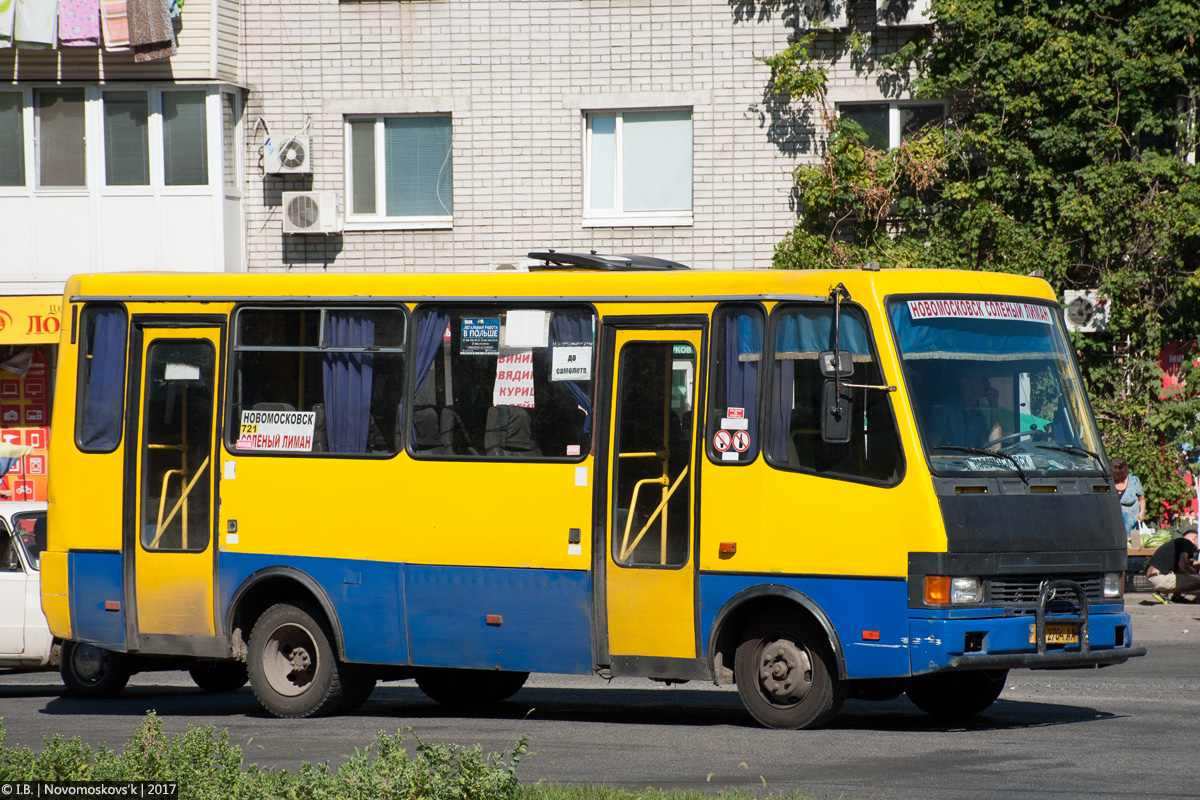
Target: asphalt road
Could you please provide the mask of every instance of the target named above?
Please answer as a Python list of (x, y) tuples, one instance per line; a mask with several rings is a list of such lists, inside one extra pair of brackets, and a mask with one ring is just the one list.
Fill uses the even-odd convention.
[(1012, 673), (1002, 697), (991, 709), (964, 725), (947, 726), (920, 712), (905, 697), (881, 703), (849, 701), (830, 727), (815, 731), (771, 731), (757, 727), (742, 709), (735, 690), (696, 684), (666, 687), (643, 681), (535, 676), (512, 700), (473, 715), (453, 714), (425, 699), (412, 682), (381, 684), (358, 714), (332, 719), (284, 721), (264, 715), (248, 688), (232, 694), (205, 695), (182, 673), (149, 673), (136, 676), (121, 697), (111, 701), (76, 701), (64, 696), (55, 674), (0, 676), (0, 706), (9, 745), (42, 746), (43, 738), (58, 733), (117, 748), (129, 739), (146, 709), (156, 709), (169, 733), (212, 724), (244, 749), (245, 762), (293, 770), (304, 761), (337, 763), (372, 741), (377, 733), (409, 729), (426, 742), (481, 743), (486, 751), (504, 751), (522, 734), (529, 737), (530, 751), (517, 769), (521, 780), (714, 791), (737, 789), (765, 794), (798, 793), (817, 798), (995, 798), (1116, 797), (1197, 798), (1200, 792), (1194, 756), (1200, 721), (1200, 606), (1148, 604), (1144, 595), (1130, 595), (1136, 641), (1149, 647), (1149, 656), (1103, 670)]

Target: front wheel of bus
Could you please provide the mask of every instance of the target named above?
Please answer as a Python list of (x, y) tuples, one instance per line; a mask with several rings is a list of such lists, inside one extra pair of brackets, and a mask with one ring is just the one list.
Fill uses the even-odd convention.
[(998, 699), (1006, 683), (1008, 670), (980, 670), (960, 672), (936, 673), (914, 677), (907, 683), (906, 692), (912, 702), (920, 709), (935, 716), (948, 719), (962, 719), (984, 711)]
[(744, 632), (735, 654), (735, 679), (742, 702), (751, 715), (765, 727), (792, 729), (817, 727), (826, 723), (839, 711), (846, 697), (846, 683), (838, 679), (832, 651), (826, 636), (810, 619), (790, 610), (774, 610), (762, 614), (752, 620)]
[(248, 668), (250, 684), (257, 698), (270, 713), (282, 718), (301, 718), (341, 711), (343, 700), (342, 672), (345, 666), (338, 662), (332, 645), (333, 637), (317, 613), (302, 605), (278, 604), (267, 609), (252, 628), (248, 650)]
[(103, 699), (115, 697), (125, 688), (131, 674), (128, 658), (125, 654), (108, 650), (89, 644), (68, 641), (64, 643), (61, 653), (60, 672), (68, 694), (76, 698)]

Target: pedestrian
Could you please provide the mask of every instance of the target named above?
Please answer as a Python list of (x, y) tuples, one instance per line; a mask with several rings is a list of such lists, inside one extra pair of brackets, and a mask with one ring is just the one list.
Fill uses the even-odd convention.
[(1112, 478), (1119, 497), (1127, 538), (1131, 543), (1140, 545), (1140, 541), (1133, 543), (1134, 535), (1144, 521), (1146, 504), (1142, 483), (1137, 476), (1130, 473), (1125, 458), (1115, 456), (1111, 461)]
[(1184, 593), (1200, 593), (1200, 577), (1197, 573), (1197, 531), (1192, 529), (1182, 536), (1165, 543), (1156, 549), (1147, 566), (1147, 578), (1154, 592), (1154, 598), (1163, 603), (1173, 602), (1194, 603), (1195, 599), (1184, 598)]

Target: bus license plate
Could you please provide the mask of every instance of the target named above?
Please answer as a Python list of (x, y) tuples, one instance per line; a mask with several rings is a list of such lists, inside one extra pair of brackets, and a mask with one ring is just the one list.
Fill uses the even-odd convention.
[[(1058, 625), (1046, 624), (1045, 629), (1045, 640), (1047, 645), (1057, 645), (1076, 644), (1078, 640), (1077, 628), (1072, 625)], [(1036, 644), (1036, 624), (1029, 624), (1029, 640), (1030, 644)]]

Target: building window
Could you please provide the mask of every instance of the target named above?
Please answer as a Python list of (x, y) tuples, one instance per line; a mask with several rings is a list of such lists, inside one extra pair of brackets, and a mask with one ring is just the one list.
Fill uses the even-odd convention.
[(451, 221), (453, 212), (452, 119), (450, 115), (417, 115), (413, 116), (347, 118), (346, 122), (349, 208), (349, 222), (410, 222), (418, 225)]
[(585, 153), (585, 220), (617, 224), (690, 224), (693, 180), (692, 115), (690, 110), (655, 110), (590, 113), (587, 117)]
[(148, 123), (149, 113), (147, 93), (117, 91), (103, 93), (106, 185), (113, 186), (123, 185), (146, 186), (150, 184)]
[(237, 191), (240, 187), (240, 164), (238, 160), (238, 133), (241, 114), (241, 106), (238, 96), (231, 92), (222, 92), (221, 96), (222, 124), (222, 136), (224, 185), (227, 191)]
[(21, 187), (25, 186), (24, 133), (22, 92), (0, 92), (0, 152), (6, 155), (0, 162), (0, 186)]
[(208, 176), (206, 106), (206, 91), (169, 91), (162, 94), (164, 172), (164, 182), (166, 186), (208, 185)]
[(897, 147), (925, 126), (943, 119), (946, 113), (943, 103), (860, 103), (856, 104), (838, 104), (837, 108), (841, 118), (854, 120), (861, 126), (868, 136), (867, 146), (876, 149), (885, 150)]
[(38, 185), (47, 188), (86, 187), (86, 169), (84, 91), (80, 89), (35, 90), (36, 134), (39, 143), (38, 154)]

